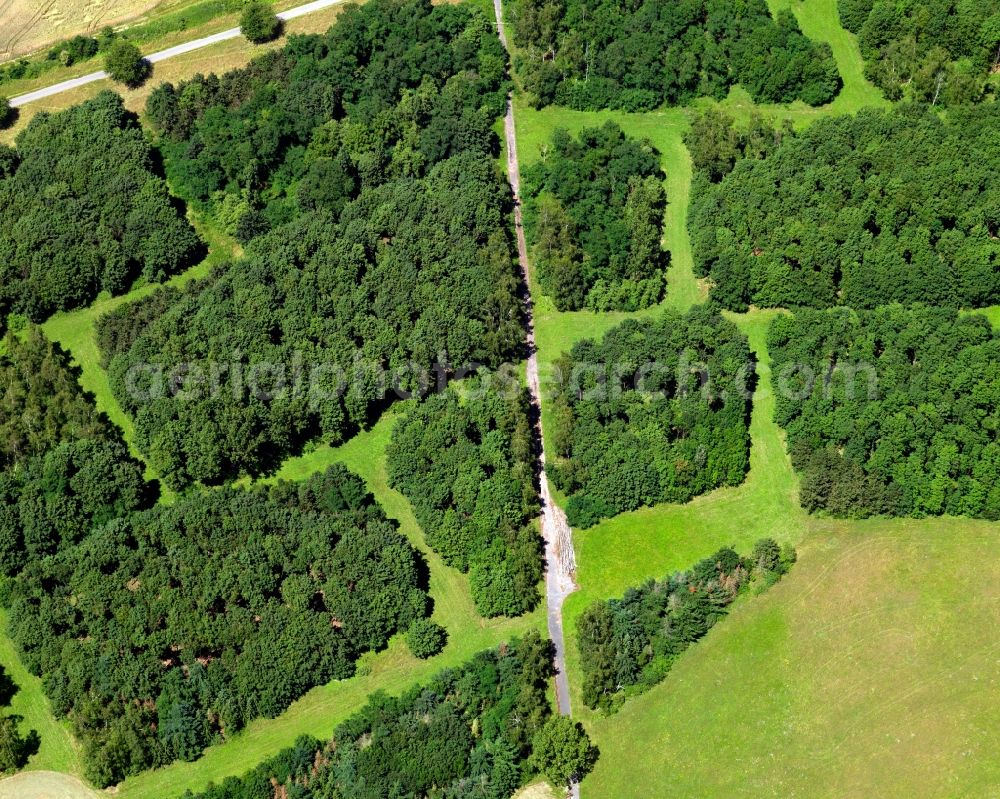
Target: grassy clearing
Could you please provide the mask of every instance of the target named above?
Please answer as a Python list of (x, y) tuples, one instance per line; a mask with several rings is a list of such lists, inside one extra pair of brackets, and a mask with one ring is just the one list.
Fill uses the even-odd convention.
[(516, 619), (482, 619), (475, 614), (466, 576), (445, 566), (426, 546), (407, 499), (387, 486), (384, 453), (399, 409), (384, 416), (372, 429), (357, 436), (341, 447), (322, 447), (286, 462), (277, 475), (268, 480), (303, 478), (339, 460), (362, 476), (388, 515), (399, 522), (400, 529), (421, 552), (430, 570), (429, 589), (434, 602), (433, 618), (448, 629), (449, 641), (443, 653), (423, 662), (410, 655), (400, 635), (394, 638), (385, 652), (363, 658), (362, 675), (313, 689), (276, 719), (256, 721), (229, 742), (211, 748), (194, 763), (179, 763), (126, 780), (117, 794), (128, 799), (160, 799), (179, 795), (186, 789), (198, 790), (229, 775), (239, 775), (291, 744), (301, 733), (328, 737), (335, 726), (362, 706), (371, 692), (382, 690), (397, 694), (444, 667), (459, 665), (474, 653), (532, 629), (544, 630), (545, 621), (542, 610)]
[[(802, 536), (807, 520), (797, 501), (797, 481), (784, 447), (784, 432), (773, 422), (774, 398), (771, 392), (769, 357), (765, 341), (768, 324), (776, 312), (755, 312), (730, 317), (748, 337), (758, 361), (758, 380), (750, 426), (752, 442), (750, 469), (745, 482), (738, 487), (719, 489), (683, 505), (665, 504), (614, 517), (590, 529), (575, 532), (574, 539), (578, 566), (577, 581), (582, 589), (567, 600), (564, 616), (567, 634), (567, 658), (575, 715), (592, 725), (600, 743), (602, 719), (584, 708), (579, 692), (582, 684), (578, 651), (575, 645), (576, 620), (592, 601), (621, 595), (628, 587), (684, 569), (724, 545), (731, 545), (746, 552), (758, 538), (771, 536), (782, 542), (797, 542)], [(652, 699), (629, 700), (646, 703)]]
[(817, 109), (811, 109), (803, 104), (802, 109), (795, 109), (805, 117), (838, 113), (853, 113), (865, 106), (889, 105), (882, 93), (864, 77), (864, 65), (856, 37), (841, 26), (837, 6), (837, 0), (768, 0), (772, 15), (787, 7), (792, 10), (804, 34), (815, 41), (829, 43), (843, 82), (842, 90), (830, 105)]
[[(30, 674), (20, 661), (14, 643), (5, 635), (0, 635), (0, 664), (19, 689), (13, 698), (9, 712), (24, 717), (20, 729), (23, 734), (34, 729), (40, 736), (40, 749), (29, 761), (26, 771), (47, 770), (77, 775), (82, 773), (77, 746), (66, 724), (55, 719), (48, 700), (43, 691), (40, 679)], [(0, 608), (0, 630), (6, 630), (7, 612)]]
[[(45, 335), (71, 353), (74, 363), (81, 368), (80, 383), (85, 390), (93, 394), (97, 408), (121, 429), (133, 455), (140, 460), (144, 460), (135, 445), (135, 434), (133, 421), (122, 409), (112, 391), (108, 375), (101, 365), (101, 358), (95, 337), (94, 326), (99, 317), (126, 303), (140, 299), (158, 289), (161, 284), (144, 284), (123, 295), (113, 297), (105, 295), (87, 308), (55, 315), (41, 326)], [(191, 213), (189, 215), (199, 234), (209, 244), (210, 253), (204, 261), (167, 281), (164, 285), (180, 288), (190, 281), (207, 275), (215, 265), (238, 253), (239, 249), (235, 242)], [(147, 465), (146, 478), (152, 480), (158, 479), (157, 473)], [(170, 498), (169, 490), (162, 486), (166, 499)]]
[(1000, 762), (995, 757), (1000, 721), (992, 709), (1000, 699), (999, 646), (985, 633), (1000, 622), (1000, 565), (996, 525), (955, 519), (839, 523), (814, 520), (800, 550), (800, 561), (778, 586), (736, 608), (730, 617), (680, 659), (666, 680), (645, 697), (627, 703), (617, 716), (594, 723), (603, 759), (583, 787), (587, 797), (683, 796), (688, 797), (832, 797), (994, 796), (1000, 775)]
[[(881, 91), (864, 77), (864, 66), (857, 40), (853, 34), (841, 27), (837, 7), (837, 0), (768, 0), (772, 15), (783, 9), (792, 9), (803, 32), (814, 41), (829, 43), (843, 83), (842, 89), (830, 104), (815, 108), (799, 101), (786, 105), (755, 104), (747, 92), (740, 86), (734, 87), (720, 106), (738, 119), (746, 120), (754, 113), (759, 113), (776, 122), (789, 121), (798, 129), (822, 117), (839, 114), (852, 114), (865, 107), (887, 107), (891, 104), (884, 98)], [(712, 105), (715, 101), (704, 99), (696, 102), (693, 107), (700, 108)]]

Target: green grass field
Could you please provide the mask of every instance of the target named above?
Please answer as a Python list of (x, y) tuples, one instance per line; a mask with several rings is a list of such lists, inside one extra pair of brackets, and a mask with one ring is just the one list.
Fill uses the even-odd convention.
[[(40, 748), (27, 765), (27, 770), (48, 770), (78, 775), (82, 772), (77, 746), (66, 724), (54, 719), (48, 699), (44, 693), (40, 679), (30, 674), (20, 661), (13, 642), (5, 635), (0, 635), (0, 663), (18, 688), (8, 712), (24, 717), (19, 729), (23, 735), (33, 729), (40, 736)], [(0, 608), (0, 630), (6, 630), (7, 612)]]
[[(603, 753), (596, 770), (581, 786), (585, 799), (661, 796), (704, 797), (991, 796), (1000, 770), (991, 755), (1000, 731), (987, 709), (998, 692), (995, 653), (982, 638), (997, 621), (996, 588), (977, 594), (969, 564), (1000, 555), (1000, 526), (952, 519), (838, 523), (810, 518), (797, 505), (797, 481), (787, 456), (783, 433), (774, 422), (766, 334), (773, 313), (756, 311), (731, 317), (748, 337), (759, 362), (759, 384), (753, 407), (751, 466), (746, 481), (738, 488), (718, 490), (684, 505), (663, 505), (622, 515), (574, 535), (580, 589), (565, 606), (568, 666), (575, 714), (583, 722)], [(745, 550), (765, 534), (799, 545), (802, 560), (785, 580), (766, 594), (739, 603), (731, 616), (682, 657), (665, 682), (646, 695), (628, 700), (618, 715), (607, 717), (587, 711), (580, 698), (580, 666), (574, 638), (576, 618), (591, 601), (621, 595), (629, 586), (685, 568), (724, 544)], [(665, 306), (684, 310), (705, 297), (705, 287), (694, 278), (686, 221), (691, 165), (682, 140), (691, 112), (676, 108), (648, 114), (583, 113), (551, 108), (538, 111), (517, 104), (521, 164), (530, 165), (557, 126), (573, 131), (614, 118), (630, 135), (649, 137), (662, 154), (668, 193), (664, 243), (672, 258)], [(721, 105), (740, 119), (755, 111), (802, 126), (820, 117), (887, 103), (865, 78), (857, 42), (838, 25), (835, 0), (773, 0), (772, 11), (791, 6), (807, 36), (830, 43), (844, 82), (842, 93), (827, 108), (755, 106), (738, 86)], [(534, 286), (537, 338), (542, 369), (580, 338), (600, 335), (628, 314), (558, 313)]]
[(812, 109), (802, 104), (794, 104), (791, 109), (804, 117), (836, 113), (853, 113), (865, 106), (888, 105), (880, 90), (865, 79), (863, 62), (856, 37), (841, 26), (837, 6), (837, 0), (767, 0), (773, 15), (782, 9), (791, 8), (804, 34), (815, 41), (829, 43), (843, 82), (842, 90), (830, 105), (819, 109)]
[(877, 521), (851, 524), (813, 521), (800, 547), (800, 560), (781, 583), (738, 607), (678, 661), (666, 680), (645, 696), (627, 703), (618, 715), (590, 724), (603, 753), (594, 773), (582, 785), (587, 799), (624, 799), (653, 796), (716, 797), (899, 797), (993, 797), (1000, 782), (1000, 761), (995, 757), (1000, 721), (993, 710), (1000, 697), (1000, 647), (990, 634), (1000, 621), (1000, 563), (996, 525), (954, 519)]
[[(774, 417), (765, 336), (773, 311), (733, 315), (759, 359), (760, 382), (751, 420), (751, 468), (744, 485), (707, 494), (685, 505), (664, 505), (617, 517), (575, 534), (580, 590), (566, 605), (568, 656), (575, 715), (583, 721), (603, 752), (596, 771), (582, 785), (586, 799), (650, 796), (986, 796), (1000, 780), (1000, 763), (990, 756), (1000, 732), (989, 710), (997, 697), (996, 656), (984, 636), (997, 625), (997, 525), (951, 520), (842, 523), (808, 518), (798, 507), (796, 480)], [(327, 735), (375, 690), (398, 691), (511, 635), (545, 625), (541, 612), (516, 620), (481, 620), (474, 612), (466, 578), (428, 552), (407, 500), (386, 485), (384, 452), (395, 416), (390, 412), (372, 429), (338, 448), (321, 446), (285, 463), (275, 478), (301, 479), (339, 460), (363, 476), (383, 507), (428, 560), (435, 618), (450, 631), (447, 650), (429, 661), (416, 661), (397, 637), (385, 652), (365, 658), (361, 676), (313, 689), (277, 719), (259, 721), (193, 763), (177, 763), (126, 781), (120, 796), (164, 799), (247, 770), (305, 733)], [(628, 586), (683, 568), (725, 543), (745, 549), (763, 534), (799, 544), (801, 558), (785, 580), (760, 597), (748, 598), (679, 661), (665, 682), (609, 718), (590, 713), (581, 704), (574, 621), (591, 600), (620, 595)], [(539, 148), (557, 126), (573, 131), (614, 118), (629, 134), (649, 137), (662, 154), (668, 199), (663, 242), (672, 255), (665, 306), (684, 310), (705, 299), (707, 287), (694, 278), (686, 221), (692, 166), (683, 142), (691, 111), (671, 109), (645, 114), (583, 113), (553, 108), (537, 111), (516, 103), (521, 168), (539, 158)], [(846, 86), (828, 108), (756, 106), (737, 88), (722, 105), (740, 117), (757, 108), (770, 118), (804, 124), (823, 115), (885, 103), (864, 77), (856, 40), (836, 20), (836, 0), (771, 0), (772, 10), (791, 6), (807, 36), (830, 43)], [(145, 286), (125, 298), (103, 299), (87, 310), (53, 317), (44, 330), (70, 350), (83, 370), (82, 383), (131, 440), (132, 427), (112, 396), (92, 337), (98, 315), (151, 289)], [(43, 748), (30, 767), (78, 772), (76, 752), (66, 728), (52, 719), (38, 681), (25, 678), (9, 640), (0, 637), (0, 659), (23, 688), (14, 706), (43, 736)], [(542, 371), (575, 341), (605, 332), (628, 314), (560, 313), (534, 288), (537, 338)], [(231, 251), (227, 241), (212, 239), (214, 258)], [(208, 270), (209, 262), (176, 279), (181, 283)]]

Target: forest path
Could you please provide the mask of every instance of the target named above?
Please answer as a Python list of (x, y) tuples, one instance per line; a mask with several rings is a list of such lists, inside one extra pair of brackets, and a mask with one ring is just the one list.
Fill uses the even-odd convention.
[[(539, 444), (539, 472), (542, 513), (541, 526), (545, 546), (547, 619), (549, 635), (555, 646), (555, 680), (557, 708), (564, 715), (571, 715), (570, 693), (566, 665), (562, 610), (565, 598), (577, 589), (574, 577), (576, 568), (571, 529), (564, 512), (553, 500), (546, 477), (544, 442), (541, 424), (541, 390), (535, 337), (530, 272), (520, 199), (520, 177), (512, 96), (508, 96), (504, 125), (507, 155), (508, 177), (514, 196), (514, 211), (518, 256), (526, 291), (525, 302), (528, 353), (527, 380), (532, 403), (535, 407), (537, 421), (536, 433)], [(505, 32), (501, 0), (494, 0), (498, 36), (505, 49), (509, 49)], [(579, 786), (574, 783), (570, 791), (572, 798), (579, 799)]]
[[(25, 94), (10, 98), (10, 105), (16, 108), (110, 77), (105, 71), (98, 71), (71, 79)], [(145, 56), (146, 60), (153, 64), (241, 36), (240, 28), (236, 27), (191, 41)], [(314, 1), (276, 14), (283, 21), (288, 21), (345, 2), (345, 0), (314, 0)]]

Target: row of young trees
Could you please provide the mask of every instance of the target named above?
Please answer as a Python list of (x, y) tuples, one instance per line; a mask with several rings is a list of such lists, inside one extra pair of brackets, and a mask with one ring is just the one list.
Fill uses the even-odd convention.
[(918, 4), (897, 0), (841, 0), (838, 4), (840, 19), (844, 27), (857, 35), (865, 62), (865, 74), (894, 101), (905, 96), (938, 105), (952, 105), (979, 100), (988, 87), (987, 78), (990, 71), (1000, 65), (1000, 3), (995, 0), (979, 0), (975, 2), (956, 2), (952, 0), (924, 0)]
[(681, 2), (646, 0), (629, 4), (589, 3), (584, 0), (515, 0), (510, 10), (514, 41), (520, 51), (515, 64), (520, 79), (539, 107), (552, 103), (578, 109), (617, 108), (627, 111), (648, 110), (666, 103), (681, 104), (703, 95), (721, 99), (736, 82), (744, 86), (756, 102), (788, 102), (800, 99), (813, 106), (830, 102), (842, 85), (829, 45), (812, 42), (802, 34), (790, 9), (783, 10), (773, 19), (764, 0), (688, 0)]
[(474, 383), (462, 386), (469, 393), (464, 398), (455, 388), (432, 396), (414, 407), (396, 426), (386, 455), (390, 483), (409, 499), (429, 545), (451, 566), (468, 573), (476, 610), (484, 616), (519, 615), (537, 605), (542, 562), (540, 540), (536, 524), (540, 504), (535, 486), (533, 449), (527, 392), (503, 393)]
[[(439, 672), (427, 684), (410, 689), (399, 698), (375, 693), (365, 707), (339, 726), (327, 742), (305, 737), (239, 779), (231, 777), (197, 795), (196, 799), (258, 799), (262, 797), (285, 796), (300, 799), (367, 799), (436, 797), (506, 799), (535, 774), (542, 772), (557, 786), (584, 775), (598, 755), (580, 726), (563, 717), (553, 717), (546, 694), (552, 671), (551, 643), (532, 632), (520, 640), (480, 653), (460, 667)], [(196, 798), (188, 791), (185, 799)]]
[[(135, 32), (120, 33), (110, 26), (106, 26), (94, 36), (78, 35), (52, 45), (43, 58), (22, 59), (0, 66), (0, 85), (9, 81), (38, 78), (46, 72), (61, 66), (68, 67), (103, 53), (105, 70), (112, 79), (131, 87), (139, 86), (152, 73), (152, 65), (144, 57), (137, 43), (127, 38)], [(240, 11), (240, 28), (244, 36), (253, 43), (267, 42), (280, 35), (282, 27), (270, 2), (235, 0), (218, 4), (217, 12)], [(184, 20), (182, 15), (177, 15), (181, 30), (186, 29), (189, 23)], [(178, 29), (167, 25), (162, 28), (162, 33), (168, 33)], [(0, 129), (3, 122), (0, 117)]]
[[(691, 140), (695, 162), (703, 165), (693, 185), (690, 225), (696, 270), (713, 281), (712, 297), (726, 307), (744, 311), (748, 306), (825, 307), (842, 304), (863, 309), (897, 302), (973, 308), (997, 302), (1000, 296), (1000, 152), (995, 145), (1000, 106), (992, 103), (952, 110), (944, 120), (925, 106), (906, 105), (890, 110), (863, 110), (856, 115), (820, 119), (799, 134), (784, 133), (779, 142), (763, 136), (729, 172), (726, 158), (715, 160), (722, 134)], [(719, 132), (720, 125), (701, 125)]]
[(124, 109), (122, 98), (110, 92), (103, 92), (93, 99), (57, 114), (39, 113), (16, 139), (16, 148), (0, 147), (0, 329), (11, 311), (39, 322), (55, 311), (79, 307), (92, 301), (101, 290), (119, 294), (139, 278), (157, 282), (199, 260), (204, 249), (176, 200), (170, 196), (156, 159), (135, 116)]
[(791, 547), (782, 548), (771, 538), (758, 540), (749, 556), (741, 557), (733, 548), (725, 547), (697, 563), (689, 571), (676, 573), (659, 581), (650, 580), (639, 588), (630, 588), (622, 598), (595, 602), (582, 613), (577, 624), (577, 641), (583, 673), (583, 701), (588, 707), (614, 710), (628, 696), (643, 692), (664, 679), (678, 655), (706, 634), (709, 629), (727, 613), (727, 607), (751, 585), (762, 591), (779, 580), (795, 561), (796, 553)]
[(91, 58), (101, 52), (106, 52), (119, 36), (112, 26), (105, 26), (94, 36), (80, 34), (51, 45), (44, 55), (29, 59), (23, 58), (0, 65), (0, 85), (17, 80), (31, 80), (59, 67), (66, 67)]
[(1000, 519), (1000, 395), (1000, 338), (983, 315), (964, 315), (950, 309), (889, 307), (868, 311), (805, 311), (773, 320), (768, 338), (775, 376), (786, 386), (777, 395), (776, 420), (786, 429), (792, 461), (801, 476), (800, 500), (806, 509), (845, 517), (955, 515)]
[(525, 220), (541, 287), (560, 310), (577, 310), (585, 306), (597, 310), (637, 310), (657, 303), (663, 296), (668, 255), (661, 246), (665, 200), (659, 154), (650, 142), (628, 138), (615, 123), (609, 122), (600, 128), (585, 129), (574, 139), (564, 130), (557, 130), (541, 161), (524, 171)]
[(548, 471), (557, 487), (570, 496), (565, 509), (573, 527), (588, 527), (609, 516), (662, 502), (683, 502), (714, 488), (739, 484), (745, 476), (749, 454), (749, 390), (752, 385), (752, 362), (746, 338), (733, 325), (707, 307), (698, 307), (683, 315), (670, 311), (655, 318), (622, 322), (599, 341), (583, 340), (556, 363), (560, 385), (552, 406), (551, 442), (558, 459)]

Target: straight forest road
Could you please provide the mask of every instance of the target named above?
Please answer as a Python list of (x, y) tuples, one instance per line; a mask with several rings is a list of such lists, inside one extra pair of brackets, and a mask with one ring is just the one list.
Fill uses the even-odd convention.
[[(534, 326), (529, 265), (520, 198), (520, 178), (513, 101), (509, 94), (504, 124), (507, 151), (508, 179), (513, 192), (515, 225), (519, 262), (526, 290), (527, 345), (528, 349), (527, 378), (529, 391), (538, 419), (536, 433), (539, 444), (539, 468), (542, 535), (545, 543), (547, 620), (549, 635), (555, 646), (555, 680), (557, 708), (562, 715), (572, 715), (565, 657), (565, 638), (563, 629), (562, 608), (566, 597), (578, 588), (575, 582), (575, 559), (571, 530), (564, 512), (552, 499), (545, 470), (546, 459), (541, 424), (541, 394)], [(498, 36), (505, 49), (509, 50), (504, 27), (501, 0), (493, 0)], [(569, 791), (573, 799), (579, 799), (579, 784), (573, 783)]]
[[(109, 77), (105, 71), (97, 71), (80, 77), (60, 82), (51, 86), (18, 96), (10, 99), (11, 106), (17, 108)], [(215, 44), (237, 38), (242, 35), (238, 27), (216, 33), (145, 56), (146, 60), (153, 64)], [(276, 14), (280, 20), (287, 21), (345, 2), (345, 0), (315, 0), (309, 3)]]

